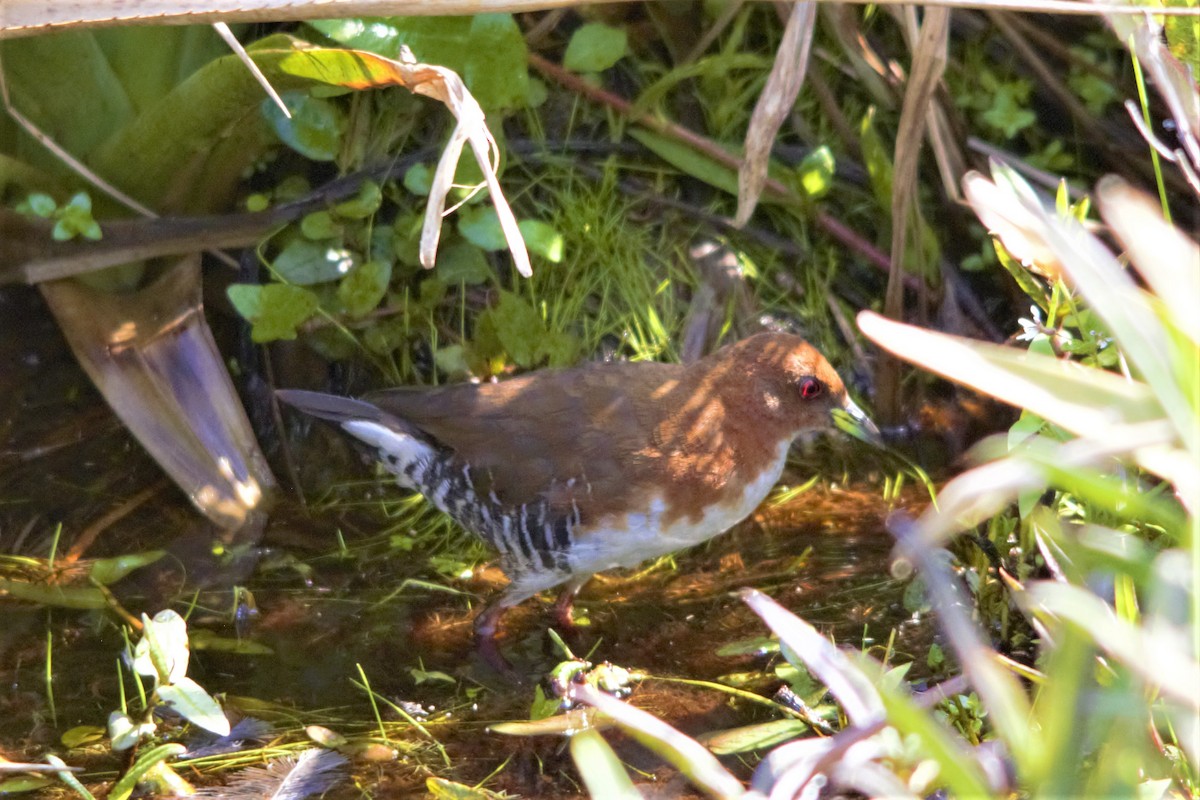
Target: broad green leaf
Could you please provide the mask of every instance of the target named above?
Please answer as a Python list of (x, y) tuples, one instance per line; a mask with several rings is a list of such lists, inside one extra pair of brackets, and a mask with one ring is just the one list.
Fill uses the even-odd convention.
[(100, 589), (92, 586), (73, 586), (26, 582), (0, 577), (0, 593), (15, 599), (33, 602), (48, 606), (79, 609), (101, 609), (107, 607), (107, 601)]
[(349, 250), (323, 242), (314, 242), (301, 238), (296, 238), (288, 242), (272, 262), (272, 267), (281, 279), (296, 286), (306, 286), (338, 280), (351, 271), (355, 264), (355, 256)]
[(571, 737), (570, 748), (572, 758), (591, 798), (611, 798), (615, 800), (639, 800), (643, 797), (633, 784), (619, 758), (597, 730), (585, 729)]
[[(60, 145), (77, 157), (85, 159), (110, 136), (130, 124), (135, 119), (135, 112), (119, 76), (113, 70), (106, 55), (90, 31), (76, 30), (31, 37), (6, 40), (2, 44), (4, 70), (13, 105)], [(55, 175), (69, 174), (69, 169), (55, 156), (22, 136), (21, 145), (12, 155), (23, 158)]]
[(386, 294), (391, 277), (392, 266), (388, 261), (369, 261), (356, 267), (340, 281), (337, 291), (338, 299), (351, 317), (361, 318), (375, 309)]
[(564, 253), (564, 240), (562, 234), (547, 223), (537, 220), (520, 220), (518, 227), (525, 241), (527, 248), (532, 252), (540, 255), (552, 263), (561, 263)]
[(185, 677), (164, 686), (160, 686), (157, 691), (160, 701), (192, 723), (220, 736), (227, 736), (231, 730), (228, 720), (218, 704), (193, 679)]
[(107, 586), (118, 581), (134, 570), (155, 562), (164, 556), (167, 551), (161, 550), (154, 550), (142, 553), (130, 554), (107, 559), (98, 560), (93, 563), (89, 572), (89, 578), (99, 584)]
[(229, 54), (229, 48), (210, 25), (191, 25), (187, 26), (125, 26), (95, 29), (91, 33), (120, 81), (136, 113), (141, 113), (165, 96), (177, 85), (208, 62)]
[[(124, 191), (161, 212), (176, 210), (201, 213), (226, 207), (247, 168), (278, 141), (258, 110), (263, 100), (262, 88), (236, 56), (231, 54), (205, 64), (141, 114), (136, 121), (117, 130), (96, 149), (90, 165)], [(294, 77), (280, 70), (279, 63), (294, 52), (290, 36), (271, 36), (249, 51), (275, 89), (282, 92), (310, 87), (313, 81)]]
[(60, 740), (65, 747), (72, 748), (79, 747), (96, 742), (103, 738), (106, 733), (106, 728), (94, 725), (80, 725), (67, 730), (61, 735)]
[(505, 250), (507, 245), (498, 217), (494, 208), (490, 206), (476, 206), (463, 209), (458, 214), (457, 225), (458, 231), (468, 242), (485, 251), (494, 252)]
[(494, 13), (474, 15), (471, 20), (467, 46), (467, 60), (461, 75), (468, 88), (485, 111), (521, 108), (529, 103), (529, 82), (527, 62), (527, 51), (523, 35), (511, 14)]
[(409, 192), (417, 196), (424, 197), (428, 196), (432, 186), (433, 170), (426, 163), (416, 163), (406, 171), (403, 180), (403, 185)]
[(481, 14), (471, 17), (407, 17), (369, 18), (311, 21), (310, 25), (341, 44), (394, 59), (399, 58), (400, 45), (407, 45), (418, 61), (447, 67), (460, 75), (473, 95), (485, 110), (523, 107), (528, 100), (527, 50), (519, 28), (510, 14)]
[(0, 796), (5, 796), (37, 791), (51, 786), (54, 781), (45, 777), (31, 775), (0, 780)]
[(41, 192), (34, 192), (27, 197), (24, 206), (19, 206), (17, 210), (23, 210), (26, 206), (31, 214), (43, 218), (49, 218), (54, 214), (58, 207), (54, 199), (48, 194)]
[(279, 284), (258, 285), (254, 284), (231, 284), (226, 292), (235, 307), (253, 326), (251, 334), (253, 341), (261, 343), (282, 339), (296, 339), (298, 326), (309, 319), (318, 309), (319, 303), (315, 293), (301, 287)]
[(542, 318), (530, 303), (518, 295), (508, 292), (503, 292), (496, 307), (489, 310), (499, 341), (507, 353), (518, 366), (531, 367), (538, 363), (540, 352), (539, 345), (546, 332)]
[(381, 206), (383, 198), (381, 187), (376, 182), (368, 180), (362, 183), (356, 196), (349, 200), (338, 203), (334, 206), (333, 211), (337, 216), (349, 219), (366, 219), (373, 215)]
[(337, 239), (342, 236), (344, 229), (342, 224), (334, 220), (330, 211), (322, 210), (305, 215), (301, 221), (300, 227), (302, 235), (307, 239), (314, 241)]
[(347, 125), (346, 117), (340, 106), (331, 100), (313, 97), (305, 91), (284, 92), (281, 97), (291, 114), (291, 118), (284, 116), (283, 112), (271, 98), (263, 99), (260, 108), (276, 134), (286, 145), (307, 158), (316, 161), (333, 161), (341, 151), (343, 135)]
[(486, 258), (478, 246), (467, 242), (455, 241), (439, 250), (435, 267), (437, 276), (447, 284), (455, 285), (461, 282), (471, 286), (481, 284), (492, 278), (493, 272)]
[(577, 72), (600, 72), (613, 66), (624, 56), (627, 48), (627, 37), (624, 30), (611, 27), (602, 23), (586, 23), (573, 33), (563, 56), (563, 65), (566, 69)]
[(547, 331), (542, 338), (539, 348), (540, 361), (543, 357), (551, 368), (559, 368), (569, 366), (576, 362), (582, 345), (577, 336), (561, 331)]

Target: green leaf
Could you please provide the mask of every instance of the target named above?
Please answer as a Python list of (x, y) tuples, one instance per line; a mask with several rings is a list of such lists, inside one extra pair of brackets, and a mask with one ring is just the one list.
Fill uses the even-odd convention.
[(305, 286), (337, 280), (350, 272), (355, 265), (355, 255), (348, 250), (325, 243), (313, 242), (299, 237), (289, 242), (274, 259), (272, 266), (282, 280), (297, 286)]
[(144, 627), (142, 638), (134, 648), (133, 669), (142, 675), (155, 678), (162, 684), (171, 684), (183, 679), (187, 671), (190, 657), (186, 621), (173, 609), (164, 609), (151, 618), (143, 613), (142, 618)]
[(334, 161), (341, 149), (343, 136), (347, 124), (345, 114), (337, 104), (326, 99), (312, 97), (309, 93), (300, 91), (282, 92), (281, 97), (292, 116), (289, 120), (277, 105), (269, 98), (262, 101), (262, 112), (276, 134), (286, 145), (307, 158), (317, 161)]
[(526, 106), (528, 99), (527, 46), (511, 14), (480, 14), (472, 17), (413, 17), (367, 18), (311, 21), (310, 25), (341, 44), (397, 59), (402, 44), (409, 46), (418, 61), (448, 67), (460, 75), (473, 95), (485, 111)]
[(182, 755), (187, 752), (187, 748), (182, 744), (172, 743), (158, 746), (142, 753), (134, 764), (112, 787), (107, 796), (107, 800), (128, 800), (136, 786), (152, 769), (168, 759)]
[(227, 294), (237, 310), (253, 324), (251, 335), (253, 342), (262, 343), (282, 339), (296, 339), (298, 326), (310, 318), (320, 305), (315, 293), (300, 287), (281, 284), (271, 284), (264, 286), (252, 284), (234, 284), (227, 288)]
[(392, 264), (386, 261), (369, 261), (358, 266), (342, 279), (338, 286), (337, 295), (350, 317), (361, 318), (376, 308), (385, 295), (391, 278)]
[(57, 209), (57, 204), (51, 196), (45, 193), (37, 192), (29, 194), (26, 202), (30, 212), (37, 216), (44, 218), (50, 218)]
[[(953, 796), (982, 798), (992, 796), (985, 776), (963, 740), (938, 721), (933, 713), (918, 706), (906, 688), (890, 685), (889, 681), (877, 680), (875, 684), (887, 713), (887, 721), (902, 733), (912, 735), (920, 741), (922, 755), (933, 759), (939, 765), (938, 779), (950, 789)], [(862, 663), (879, 666), (863, 658)]]
[(893, 166), (891, 160), (891, 148), (885, 144), (874, 123), (875, 110), (872, 106), (864, 116), (860, 125), (860, 143), (864, 161), (875, 197), (886, 213), (890, 213), (893, 176)]
[(245, 638), (222, 637), (210, 630), (201, 629), (193, 631), (190, 635), (190, 644), (192, 649), (198, 651), (209, 651), (233, 653), (239, 655), (254, 656), (271, 655), (275, 652), (269, 647), (259, 642)]
[(427, 163), (416, 163), (406, 171), (403, 180), (403, 185), (413, 195), (424, 197), (428, 195), (432, 187), (433, 172)]
[(564, 240), (562, 234), (547, 223), (537, 220), (522, 220), (517, 224), (529, 251), (540, 255), (552, 263), (561, 263), (564, 253)]
[[(58, 144), (77, 157), (86, 159), (109, 137), (135, 120), (135, 112), (119, 76), (114, 73), (107, 57), (90, 31), (76, 30), (8, 41), (4, 45), (4, 71), (13, 105), (24, 112), (34, 124), (50, 134)], [(57, 175), (70, 173), (58, 157), (46, 151), (13, 152), (13, 156), (28, 157), (32, 164)]]
[(468, 242), (485, 251), (496, 252), (506, 249), (507, 244), (494, 207), (488, 205), (464, 208), (458, 213), (457, 227), (459, 232)]
[(83, 609), (103, 609), (108, 605), (105, 596), (97, 587), (87, 586), (71, 586), (41, 583), (33, 583), (0, 577), (0, 593), (15, 599), (38, 603), (43, 605), (66, 608)]
[(383, 197), (380, 186), (373, 181), (367, 180), (362, 183), (355, 198), (336, 204), (333, 209), (334, 213), (341, 217), (349, 219), (365, 219), (371, 216), (381, 207)]
[(718, 756), (766, 749), (798, 737), (809, 731), (809, 726), (799, 719), (782, 719), (711, 733), (700, 737), (699, 740)]
[(344, 226), (334, 220), (331, 212), (323, 210), (308, 214), (302, 218), (300, 226), (302, 235), (307, 239), (315, 241), (340, 238), (343, 234)]
[(46, 761), (50, 764), (62, 769), (56, 773), (58, 778), (84, 800), (95, 800), (94, 796), (75, 776), (72, 772), (68, 770), (65, 762), (57, 756), (52, 754), (47, 754)]
[(116, 582), (131, 572), (159, 560), (167, 553), (163, 550), (154, 550), (142, 553), (130, 554), (107, 559), (101, 559), (94, 562), (91, 567), (89, 574), (89, 578), (99, 584), (106, 586)]
[(526, 46), (522, 32), (511, 14), (491, 13), (472, 16), (468, 37), (467, 61), (461, 74), (465, 83), (485, 111), (526, 107), (529, 100), (529, 83)]
[(558, 713), (562, 708), (562, 699), (555, 696), (547, 696), (540, 684), (534, 689), (534, 698), (531, 704), (529, 719), (535, 721), (546, 719)]
[(824, 196), (832, 189), (836, 166), (834, 156), (828, 146), (822, 145), (814, 150), (805, 157), (800, 164), (798, 170), (799, 183), (804, 193), (809, 197), (814, 199)]
[(427, 790), (434, 800), (492, 800), (493, 795), (485, 790), (469, 786), (438, 777), (429, 777), (426, 782)]
[(569, 366), (575, 363), (579, 355), (581, 343), (577, 337), (569, 333), (558, 331), (547, 331), (542, 337), (539, 347), (539, 361), (545, 359), (550, 367), (557, 368)]
[(476, 245), (461, 241), (455, 241), (439, 250), (435, 267), (437, 276), (447, 284), (453, 285), (461, 282), (468, 285), (476, 285), (484, 283), (492, 277), (493, 272), (484, 254)]
[(636, 140), (665, 161), (686, 174), (736, 197), (738, 190), (738, 180), (736, 170), (708, 156), (697, 151), (691, 146), (656, 133), (638, 128), (630, 128), (627, 132), (630, 137)]
[(61, 743), (68, 748), (74, 748), (97, 742), (107, 733), (105, 728), (93, 725), (78, 725), (64, 732), (60, 738)]
[(624, 30), (611, 27), (602, 23), (587, 23), (576, 30), (571, 37), (563, 57), (563, 65), (566, 69), (578, 72), (600, 72), (611, 67), (624, 56), (627, 48), (627, 37)]
[(168, 685), (158, 687), (157, 694), (162, 702), (190, 722), (220, 736), (227, 736), (230, 731), (230, 724), (224, 713), (214, 699), (205, 692), (193, 679), (185, 677)]
[(505, 351), (518, 366), (527, 367), (535, 366), (539, 360), (540, 351), (539, 344), (546, 332), (544, 324), (536, 309), (527, 301), (518, 295), (508, 292), (502, 292), (499, 303), (489, 312), (494, 323), (497, 336)]
[(49, 787), (53, 782), (50, 778), (38, 776), (27, 776), (0, 780), (0, 796), (5, 796), (36, 791)]
[(586, 729), (571, 737), (570, 748), (572, 758), (588, 791), (589, 796), (595, 798), (612, 798), (616, 800), (641, 800), (642, 796), (633, 784), (620, 760), (599, 732), (594, 729)]

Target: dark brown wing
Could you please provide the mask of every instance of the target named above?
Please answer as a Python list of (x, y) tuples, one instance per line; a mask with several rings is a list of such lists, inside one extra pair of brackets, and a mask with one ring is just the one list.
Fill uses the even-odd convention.
[[(364, 399), (388, 413), (410, 423), (455, 452), (464, 463), (469, 463), (479, 491), (493, 490), (504, 503), (525, 504), (547, 494), (555, 505), (568, 506), (574, 500), (585, 506), (588, 493), (612, 497), (611, 488), (635, 479), (648, 448), (653, 446), (656, 406), (655, 393), (668, 393), (683, 374), (683, 367), (653, 363), (618, 363), (536, 373), (493, 384), (462, 384), (430, 389), (394, 389), (373, 393)], [(603, 491), (587, 492), (588, 484)], [(574, 488), (565, 487), (574, 478)]]

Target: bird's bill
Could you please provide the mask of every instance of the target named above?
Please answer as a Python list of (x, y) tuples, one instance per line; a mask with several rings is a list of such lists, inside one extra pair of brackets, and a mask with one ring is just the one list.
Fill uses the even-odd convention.
[(849, 429), (844, 426), (838, 425), (844, 430), (864, 440), (874, 444), (882, 444), (882, 436), (878, 427), (847, 394), (844, 399), (840, 410), (848, 417), (852, 424)]

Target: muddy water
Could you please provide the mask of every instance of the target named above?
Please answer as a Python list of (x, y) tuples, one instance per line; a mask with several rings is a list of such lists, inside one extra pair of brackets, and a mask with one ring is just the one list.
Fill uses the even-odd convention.
[[(333, 502), (301, 504), (285, 494), (268, 527), (257, 558), (214, 560), (207, 546), (212, 535), (106, 409), (69, 357), (32, 292), (4, 290), (0, 300), (0, 554), (46, 558), (61, 522), (60, 553), (84, 530), (120, 506), (125, 513), (108, 524), (87, 555), (100, 557), (166, 546), (170, 557), (115, 587), (122, 602), (134, 613), (170, 606), (190, 614), (191, 629), (270, 649), (257, 655), (196, 648), (190, 675), (237, 712), (271, 718), (284, 738), (301, 739), (303, 725), (317, 723), (355, 735), (375, 726), (370, 705), (356, 683), (360, 665), (375, 691), (422, 717), (449, 757), (449, 767), (422, 736), (400, 726), (388, 727), (404, 754), (392, 763), (354, 763), (353, 774), (378, 797), (421, 790), (430, 774), (456, 780), (527, 796), (576, 796), (581, 790), (560, 738), (517, 739), (487, 732), (490, 722), (528, 717), (533, 684), (512, 685), (485, 667), (473, 650), (470, 619), (503, 583), (479, 546), (454, 533), (412, 535), (413, 521), (394, 517), (397, 492), (374, 482), (348, 457), (343, 470), (360, 479), (337, 488)], [(871, 648), (878, 657), (895, 630), (896, 662), (926, 652), (929, 626), (912, 623), (900, 600), (905, 587), (888, 576), (890, 539), (881, 527), (887, 510), (877, 488), (837, 489), (825, 484), (783, 507), (769, 508), (725, 536), (640, 573), (602, 576), (583, 590), (576, 610), (586, 623), (565, 638), (575, 652), (657, 676), (713, 681), (734, 674), (759, 673), (747, 686), (769, 696), (780, 684), (771, 671), (778, 656), (717, 654), (726, 645), (766, 635), (765, 628), (732, 593), (748, 585), (767, 592), (846, 646)], [(111, 614), (42, 607), (0, 598), (0, 754), (36, 761), (51, 750), (101, 776), (120, 766), (103, 748), (68, 753), (58, 738), (75, 725), (102, 725), (118, 703), (116, 661), (124, 642)], [(770, 718), (762, 711), (715, 691), (650, 679), (637, 686), (632, 701), (693, 735)], [(537, 678), (562, 658), (549, 641), (552, 597), (527, 602), (505, 618), (503, 649), (521, 672)], [(668, 796), (688, 796), (688, 789), (657, 758), (626, 742), (617, 750), (645, 784)], [(257, 613), (234, 609), (233, 584), (250, 589)], [(53, 706), (49, 703), (45, 677), (48, 641), (53, 656)], [(360, 797), (348, 782), (328, 796)], [(727, 758), (732, 769), (748, 775), (747, 765)]]

